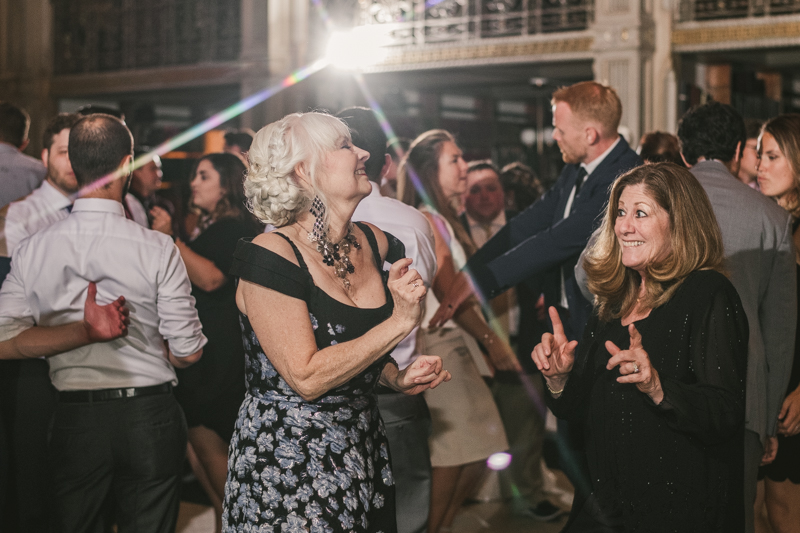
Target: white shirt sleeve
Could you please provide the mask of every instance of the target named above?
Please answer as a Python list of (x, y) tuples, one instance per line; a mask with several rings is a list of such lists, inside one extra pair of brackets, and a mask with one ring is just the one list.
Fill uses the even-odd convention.
[(8, 340), (15, 337), (24, 331), (36, 325), (33, 314), (26, 297), (24, 284), (20, 272), (20, 261), (12, 260), (11, 270), (2, 285), (0, 292), (0, 341)]
[(25, 222), (28, 216), (27, 210), (17, 204), (13, 203), (9, 205), (5, 221), (5, 226), (4, 230), (7, 255), (11, 257), (21, 241), (30, 236), (30, 233)]
[(406, 256), (414, 260), (411, 267), (417, 270), (425, 284), (429, 289), (436, 274), (437, 268), (435, 249), (435, 243), (432, 231), (429, 225), (426, 233), (423, 233), (415, 229), (413, 233), (414, 239), (407, 239), (403, 242), (406, 247)]
[(157, 307), (159, 320), (159, 331), (163, 338), (168, 341), (170, 350), (175, 357), (186, 357), (196, 352), (207, 343), (207, 338), (203, 335), (201, 326), (195, 306), (195, 300), (191, 293), (191, 286), (184, 263), (177, 246), (173, 244), (162, 251), (162, 264), (159, 270)]

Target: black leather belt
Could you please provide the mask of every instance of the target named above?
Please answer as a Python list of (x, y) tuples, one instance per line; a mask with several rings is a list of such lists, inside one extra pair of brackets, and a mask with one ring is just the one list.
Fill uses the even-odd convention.
[(152, 395), (169, 393), (172, 389), (172, 384), (168, 382), (162, 384), (153, 386), (94, 390), (67, 391), (58, 392), (58, 401), (66, 403), (82, 403), (99, 402)]

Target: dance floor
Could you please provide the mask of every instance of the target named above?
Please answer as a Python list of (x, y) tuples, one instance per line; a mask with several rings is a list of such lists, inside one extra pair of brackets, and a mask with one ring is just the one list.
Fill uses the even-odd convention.
[[(566, 522), (566, 516), (553, 522), (547, 523), (541, 523), (529, 518), (514, 516), (508, 505), (498, 501), (472, 503), (464, 506), (456, 518), (451, 531), (455, 533), (558, 533)], [(177, 533), (214, 533), (214, 516), (212, 508), (201, 504), (184, 501), (181, 505), (177, 529)], [(560, 471), (555, 470), (558, 487), (569, 490), (569, 483)], [(568, 510), (569, 506), (560, 501), (559, 496), (554, 494), (551, 500)]]

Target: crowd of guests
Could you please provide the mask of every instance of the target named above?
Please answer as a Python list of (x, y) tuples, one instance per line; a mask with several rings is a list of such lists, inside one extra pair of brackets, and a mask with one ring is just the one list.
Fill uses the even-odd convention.
[(186, 457), (215, 509), (218, 531), (292, 531), (447, 532), (466, 499), (475, 496), (499, 452), (510, 452), (499, 485), (514, 514), (548, 522), (567, 513), (548, 491), (543, 455), (547, 407), (558, 417), (559, 464), (576, 490), (565, 532), (748, 531), (783, 533), (800, 530), (800, 359), (797, 354), (800, 226), (800, 114), (746, 123), (732, 107), (711, 101), (684, 114), (674, 135), (656, 131), (641, 137), (638, 154), (618, 132), (623, 107), (614, 89), (592, 81), (558, 89), (552, 96), (554, 134), (566, 166), (550, 191), (520, 162), (499, 169), (490, 159), (467, 162), (455, 136), (445, 130), (426, 131), (413, 140), (389, 142), (370, 108), (347, 108), (335, 116), (317, 112), (291, 114), (254, 133), (226, 134), (225, 152), (204, 155), (193, 166), (189, 215), (157, 194), (163, 177), (159, 158), (137, 147), (122, 117), (98, 108), (54, 117), (45, 130), (41, 163), (23, 154), (30, 122), (23, 110), (0, 102), (0, 268), (0, 396), (0, 526), (10, 531), (174, 531), (183, 466)]

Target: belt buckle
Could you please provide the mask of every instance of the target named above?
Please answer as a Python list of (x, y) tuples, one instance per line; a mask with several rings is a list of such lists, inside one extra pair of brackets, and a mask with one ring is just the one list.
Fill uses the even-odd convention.
[(127, 389), (123, 389), (124, 395), (124, 397), (129, 398), (134, 397), (135, 395), (135, 388), (125, 388)]

